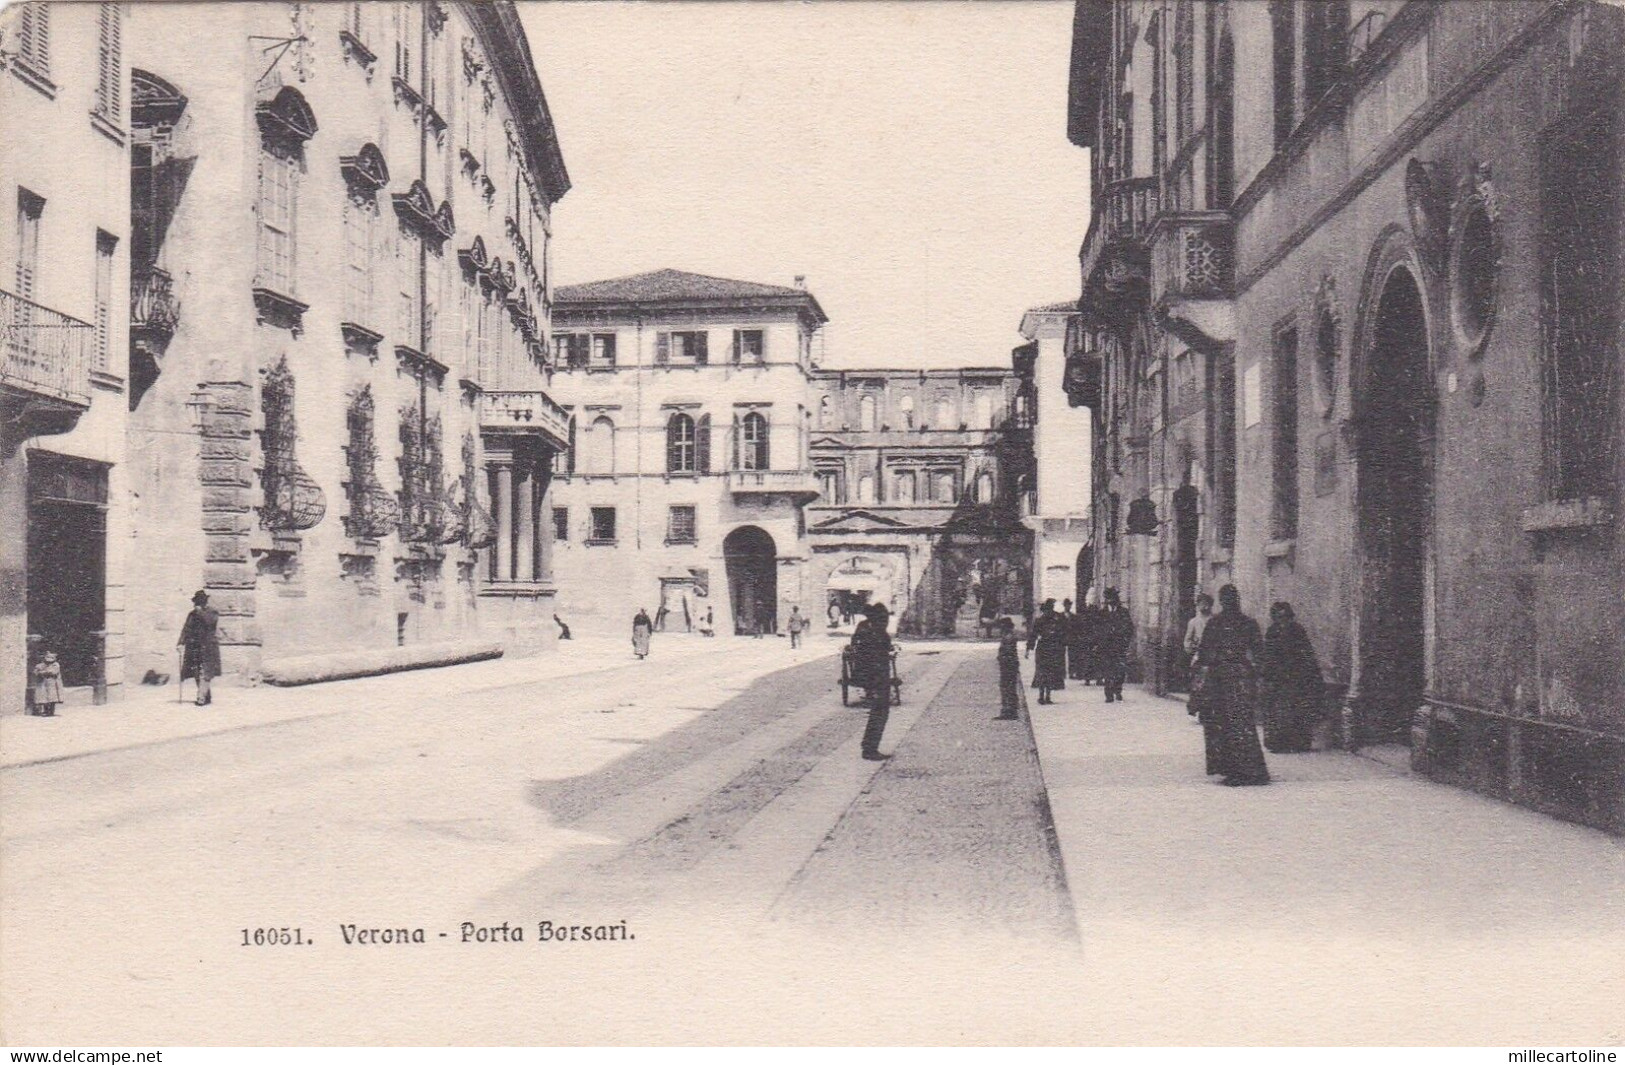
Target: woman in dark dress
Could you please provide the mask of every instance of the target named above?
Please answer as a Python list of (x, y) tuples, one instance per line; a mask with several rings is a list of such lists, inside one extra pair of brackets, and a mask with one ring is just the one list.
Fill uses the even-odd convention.
[(1052, 704), (1052, 692), (1064, 688), (1066, 664), (1066, 625), (1061, 615), (1055, 612), (1055, 599), (1046, 599), (1041, 606), (1039, 616), (1033, 623), (1027, 643), (1027, 652), (1029, 656), (1037, 652), (1033, 686), (1039, 690), (1038, 704)]
[(1262, 660), (1264, 744), (1269, 751), (1277, 753), (1299, 753), (1311, 750), (1313, 729), (1319, 720), (1324, 702), (1323, 680), (1312, 644), (1289, 603), (1276, 601), (1271, 607), (1271, 623), (1265, 635)]
[(1262, 641), (1256, 621), (1242, 613), (1239, 594), (1233, 585), (1224, 585), (1219, 592), (1220, 612), (1211, 618), (1204, 631), (1199, 656), (1204, 670), (1202, 719), (1207, 751), (1207, 773), (1221, 775), (1224, 786), (1265, 785), (1270, 779), (1258, 738), (1255, 714), (1258, 695), (1258, 663), (1262, 653)]

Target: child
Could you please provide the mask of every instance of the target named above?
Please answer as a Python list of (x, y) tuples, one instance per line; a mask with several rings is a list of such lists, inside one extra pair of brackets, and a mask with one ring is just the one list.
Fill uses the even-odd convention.
[(56, 705), (63, 699), (60, 681), (61, 670), (55, 653), (47, 651), (34, 668), (34, 706), (33, 713), (37, 716), (55, 716)]
[(1020, 684), (1020, 658), (1014, 623), (1009, 617), (1000, 617), (995, 625), (1000, 638), (1000, 644), (997, 656), (999, 671), (1002, 710), (994, 720), (1012, 720), (1017, 718)]

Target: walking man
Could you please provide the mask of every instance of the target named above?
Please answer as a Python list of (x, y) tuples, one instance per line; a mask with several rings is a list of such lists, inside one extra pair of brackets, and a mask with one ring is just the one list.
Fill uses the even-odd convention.
[(1117, 589), (1108, 587), (1104, 594), (1104, 604), (1098, 620), (1099, 645), (1106, 703), (1123, 700), (1122, 690), (1126, 677), (1128, 656), (1133, 642), (1133, 624), (1126, 609), (1121, 603)]
[(222, 672), (218, 636), (219, 614), (208, 605), (208, 593), (199, 589), (192, 598), (194, 606), (184, 622), (177, 648), (183, 653), (181, 673), (182, 679), (193, 678), (197, 684), (196, 705), (203, 706), (212, 703), (211, 680)]
[(888, 720), (891, 691), (891, 663), (892, 643), (887, 630), (889, 612), (883, 604), (875, 603), (866, 608), (864, 621), (860, 622), (851, 640), (856, 683), (865, 688), (869, 716), (862, 740), (862, 757), (867, 760), (883, 760), (889, 757), (880, 753), (879, 746)]
[(1000, 638), (1000, 643), (997, 655), (1001, 701), (1001, 711), (994, 720), (1013, 720), (1017, 718), (1020, 684), (1020, 657), (1014, 623), (1009, 617), (1000, 617), (995, 626)]
[(791, 648), (796, 650), (800, 645), (801, 637), (807, 626), (807, 621), (805, 617), (799, 614), (799, 606), (792, 606), (791, 612), (787, 622), (787, 627), (789, 635)]

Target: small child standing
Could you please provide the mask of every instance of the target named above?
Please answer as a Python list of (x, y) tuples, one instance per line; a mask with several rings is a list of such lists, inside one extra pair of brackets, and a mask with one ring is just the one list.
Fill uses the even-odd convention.
[(999, 668), (999, 679), (1002, 708), (995, 720), (1016, 720), (1020, 694), (1020, 657), (1014, 623), (1009, 617), (1001, 617), (995, 625), (1001, 639), (997, 657)]
[(37, 716), (55, 716), (56, 706), (62, 699), (62, 692), (60, 680), (61, 670), (55, 653), (47, 651), (34, 667), (33, 714)]

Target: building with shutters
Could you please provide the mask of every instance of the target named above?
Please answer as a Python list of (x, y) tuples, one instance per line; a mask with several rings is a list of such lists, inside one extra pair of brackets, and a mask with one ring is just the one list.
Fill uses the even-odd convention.
[(570, 186), (536, 70), (512, 4), (423, 2), (130, 5), (126, 40), (132, 71), (130, 138), (133, 205), (129, 425), (132, 551), (144, 561), (131, 580), (128, 675), (175, 670), (174, 642), (194, 589), (207, 589), (219, 614), (227, 676), (330, 673), (445, 661), (499, 644), (512, 655), (553, 643), (547, 500), (553, 453), (565, 444), (566, 418), (550, 394), (548, 247), (552, 207)]
[(1015, 373), (999, 366), (951, 369), (822, 369), (812, 377), (815, 405), (810, 458), (820, 495), (806, 510), (812, 558), (802, 608), (821, 628), (835, 611), (844, 627), (867, 603), (881, 602), (893, 612), (898, 633), (932, 637), (980, 635), (998, 615), (1026, 616), (1032, 597), (1032, 536), (1020, 521), (1020, 494), (1031, 477), (1030, 396), (1019, 391)]
[(1316, 646), (1339, 715), (1334, 739), (1349, 746), (1393, 745), (1420, 772), (1615, 831), (1625, 828), (1625, 532), (1618, 512), (1625, 475), (1625, 394), (1619, 374), (1625, 185), (1620, 179), (1625, 10), (1603, 2), (1102, 2), (1079, 0), (1075, 24), (1069, 134), (1092, 154), (1092, 219), (1081, 250), (1084, 343), (1074, 358), (1093, 363), (1103, 383), (1094, 456), (1096, 583), (1120, 585), (1137, 622), (1141, 670), (1159, 688), (1181, 682), (1178, 643), (1194, 590), (1235, 583), (1250, 614), (1266, 616), (1272, 600), (1290, 600)]
[(56, 654), (68, 702), (117, 699), (123, 686), (127, 653), (128, 489), (125, 437), (129, 380), (126, 303), (129, 286), (129, 71), (123, 55), (124, 7), (113, 3), (16, 3), (0, 14), (0, 199), (0, 593), (0, 714), (22, 711), (31, 667), (47, 652)]
[(808, 459), (814, 338), (828, 318), (804, 285), (778, 286), (662, 270), (634, 276), (558, 287), (554, 297), (554, 345), (558, 398), (567, 411), (570, 446), (557, 464), (547, 521), (552, 535), (561, 617), (575, 630), (627, 635), (636, 610), (647, 609), (659, 632), (696, 632), (708, 614), (718, 634), (779, 632), (792, 605), (803, 604), (809, 549), (803, 507), (819, 493)]

